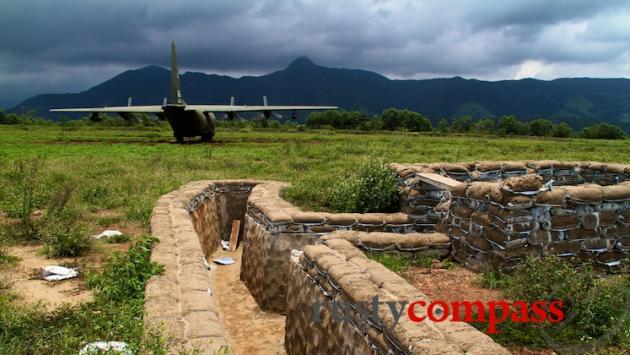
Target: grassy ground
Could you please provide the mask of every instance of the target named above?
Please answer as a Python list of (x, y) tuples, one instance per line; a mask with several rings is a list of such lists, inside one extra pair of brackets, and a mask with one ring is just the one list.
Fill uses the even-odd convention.
[[(369, 159), (381, 159), (386, 162), (417, 162), (530, 159), (591, 160), (610, 162), (630, 162), (630, 140), (610, 141), (509, 138), (474, 136), (437, 136), (401, 133), (343, 133), (328, 131), (241, 131), (219, 130), (213, 144), (174, 144), (171, 131), (160, 127), (152, 130), (44, 127), (26, 126), (0, 126), (0, 223), (23, 212), (24, 185), (18, 168), (39, 161), (35, 176), (31, 206), (33, 210), (44, 209), (61, 186), (72, 186), (72, 194), (68, 202), (76, 212), (90, 233), (101, 227), (117, 224), (132, 223), (147, 231), (152, 206), (159, 196), (193, 180), (235, 178), (273, 179), (293, 182), (295, 187), (288, 196), (305, 207), (320, 208), (323, 189), (329, 184), (329, 179), (357, 168), (359, 162)], [(15, 306), (7, 294), (8, 287), (0, 286), (0, 313), (11, 314), (0, 321), (23, 322), (19, 333), (0, 339), (0, 343), (9, 341), (13, 344), (32, 341), (29, 332), (45, 321), (51, 331), (56, 325), (65, 326), (68, 319), (74, 319), (86, 326), (67, 328), (80, 333), (66, 343), (52, 343), (54, 333), (43, 333), (36, 347), (25, 347), (25, 352), (76, 352), (78, 345), (106, 335), (115, 336), (121, 330), (111, 330), (112, 324), (104, 317), (96, 317), (92, 323), (88, 314), (103, 314), (115, 319), (117, 312), (139, 315), (136, 303), (99, 302), (64, 310), (60, 313), (48, 313), (40, 309), (25, 309)], [(124, 338), (140, 347), (143, 343), (137, 330), (142, 319), (126, 317), (122, 322), (131, 322), (134, 336)], [(2, 260), (9, 258), (0, 244), (0, 275), (4, 266)], [(107, 331), (91, 331), (95, 327), (101, 327)], [(9, 329), (6, 324), (0, 324), (0, 328)]]

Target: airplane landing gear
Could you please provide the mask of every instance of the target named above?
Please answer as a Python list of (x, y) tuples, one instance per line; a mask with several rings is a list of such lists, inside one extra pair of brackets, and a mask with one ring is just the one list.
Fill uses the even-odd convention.
[(212, 139), (214, 135), (213, 131), (212, 133), (206, 133), (201, 136), (202, 141), (206, 142), (210, 142)]

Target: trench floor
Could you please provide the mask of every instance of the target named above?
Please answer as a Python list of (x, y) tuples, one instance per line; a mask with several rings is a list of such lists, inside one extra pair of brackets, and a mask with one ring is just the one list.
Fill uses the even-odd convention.
[(211, 278), (212, 291), (219, 308), (220, 314), (229, 334), (230, 349), (232, 354), (284, 354), (285, 316), (261, 310), (245, 285), (239, 278), (242, 256), (242, 249), (240, 245), (236, 252), (231, 252), (220, 250), (214, 253), (210, 260), (219, 257), (229, 256), (235, 259), (237, 263), (230, 265), (218, 265), (213, 263)]

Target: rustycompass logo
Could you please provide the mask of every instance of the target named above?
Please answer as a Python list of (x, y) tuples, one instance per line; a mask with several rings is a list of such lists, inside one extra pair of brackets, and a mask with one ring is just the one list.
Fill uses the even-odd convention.
[(539, 323), (548, 322), (553, 324), (562, 322), (565, 317), (563, 300), (542, 301), (542, 300), (529, 303), (522, 301), (493, 300), (489, 301), (458, 301), (448, 302), (440, 300), (431, 301), (423, 300), (405, 301), (397, 302), (393, 301), (381, 302), (377, 296), (369, 302), (359, 302), (353, 303), (349, 301), (339, 302), (314, 303), (312, 307), (313, 321), (320, 322), (321, 308), (326, 308), (331, 312), (333, 320), (339, 322), (352, 322), (351, 314), (357, 314), (365, 321), (376, 322), (382, 325), (383, 319), (378, 315), (382, 307), (391, 314), (395, 326), (403, 315), (409, 318), (413, 323), (420, 323), (428, 320), (432, 322), (464, 322), (487, 323), (486, 334), (499, 334), (499, 324), (508, 321), (519, 323)]

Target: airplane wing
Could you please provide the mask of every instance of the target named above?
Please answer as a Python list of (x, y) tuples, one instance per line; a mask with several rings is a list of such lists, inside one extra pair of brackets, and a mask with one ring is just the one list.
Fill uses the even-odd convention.
[(248, 112), (281, 111), (315, 110), (334, 110), (338, 108), (335, 106), (267, 106), (262, 105), (258, 106), (236, 105), (186, 105), (186, 110), (193, 110), (207, 112)]
[(108, 107), (82, 108), (67, 108), (51, 109), (50, 112), (90, 112), (105, 113), (109, 112), (116, 113), (159, 113), (163, 112), (162, 106), (158, 105), (154, 105), (152, 106), (130, 106)]

